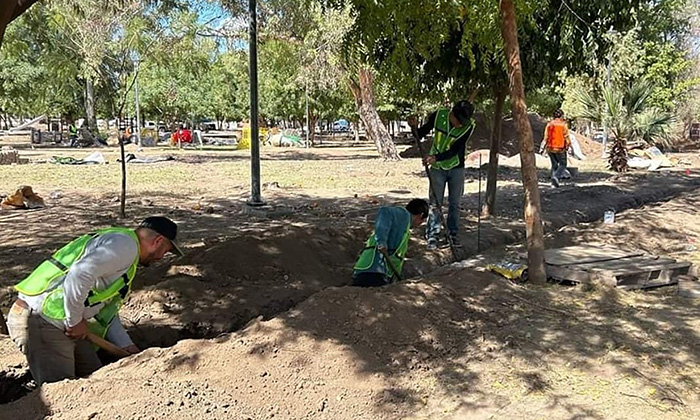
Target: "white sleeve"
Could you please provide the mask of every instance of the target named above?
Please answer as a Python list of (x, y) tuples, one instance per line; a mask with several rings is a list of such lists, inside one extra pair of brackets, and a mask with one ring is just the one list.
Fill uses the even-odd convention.
[(106, 339), (110, 342), (121, 348), (125, 348), (130, 346), (134, 344), (130, 337), (123, 326), (120, 320), (119, 316), (115, 316), (110, 325), (107, 332)]
[(66, 316), (65, 323), (66, 327), (73, 327), (82, 320), (85, 307), (85, 301), (90, 290), (95, 287), (98, 278), (117, 278), (126, 272), (135, 259), (138, 253), (138, 246), (130, 236), (120, 234), (115, 234), (94, 239), (100, 242), (86, 248), (86, 254), (71, 266), (66, 276), (63, 284), (64, 294), (64, 308)]

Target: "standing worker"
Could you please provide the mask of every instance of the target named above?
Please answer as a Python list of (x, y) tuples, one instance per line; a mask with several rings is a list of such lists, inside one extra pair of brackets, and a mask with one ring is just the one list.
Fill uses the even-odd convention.
[(63, 247), (37, 267), (30, 275), (15, 286), (19, 294), (9, 313), (7, 323), (11, 338), (27, 358), (31, 372), (38, 385), (88, 375), (101, 367), (100, 359), (92, 345), (86, 338), (89, 332), (110, 342), (131, 354), (139, 352), (119, 320), (118, 312), (124, 300), (129, 295), (138, 265), (146, 266), (161, 259), (167, 251), (182, 254), (176, 243), (177, 225), (166, 217), (148, 217), (135, 229), (116, 227), (81, 236)]
[(430, 151), (429, 156), (425, 157), (425, 163), (431, 167), (430, 172), (430, 202), (433, 207), (429, 217), (426, 232), (426, 237), (428, 241), (428, 250), (437, 248), (437, 237), (441, 230), (439, 213), (443, 203), (446, 185), (449, 188), (447, 226), (452, 243), (456, 247), (462, 247), (458, 236), (460, 203), (464, 188), (464, 167), (466, 144), (475, 129), (475, 122), (473, 118), (474, 107), (471, 102), (464, 100), (456, 103), (451, 110), (447, 108), (441, 108), (431, 114), (424, 125), (418, 128), (416, 119), (412, 117), (408, 121), (416, 138), (420, 140), (434, 130), (434, 138)]
[(71, 121), (70, 125), (69, 126), (69, 133), (70, 147), (76, 147), (78, 144), (78, 129), (76, 124), (75, 121)]
[(553, 115), (554, 119), (548, 123), (545, 129), (543, 141), (540, 146), (540, 153), (543, 154), (545, 149), (550, 157), (551, 165), (551, 183), (554, 188), (559, 188), (560, 181), (565, 174), (567, 167), (567, 152), (571, 145), (567, 123), (564, 119), (564, 114), (561, 109), (557, 109)]
[(419, 199), (413, 199), (404, 207), (380, 207), (375, 223), (375, 228), (360, 255), (354, 267), (353, 280), (353, 286), (368, 287), (382, 286), (390, 283), (394, 280), (400, 280), (405, 256), (407, 251), (411, 232), (411, 228), (416, 228), (423, 224), (428, 216), (429, 206), (425, 200)]

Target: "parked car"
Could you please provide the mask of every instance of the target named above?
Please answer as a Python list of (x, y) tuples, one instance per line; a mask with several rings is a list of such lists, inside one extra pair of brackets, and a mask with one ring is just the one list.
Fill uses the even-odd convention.
[(349, 122), (347, 120), (341, 119), (339, 120), (334, 122), (332, 127), (332, 131), (336, 133), (350, 132)]

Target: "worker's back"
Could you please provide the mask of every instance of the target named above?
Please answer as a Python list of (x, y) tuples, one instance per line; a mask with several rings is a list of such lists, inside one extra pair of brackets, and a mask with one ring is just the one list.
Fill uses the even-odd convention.
[(546, 146), (549, 151), (562, 151), (568, 149), (568, 128), (566, 122), (562, 119), (557, 118), (551, 121), (546, 127)]

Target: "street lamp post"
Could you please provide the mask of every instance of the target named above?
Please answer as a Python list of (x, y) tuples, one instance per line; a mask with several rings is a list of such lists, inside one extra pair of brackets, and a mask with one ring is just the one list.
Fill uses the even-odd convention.
[(250, 206), (257, 207), (265, 204), (262, 200), (261, 196), (260, 173), (260, 147), (258, 117), (258, 89), (257, 48), (257, 29), (256, 0), (249, 0), (249, 50), (250, 94), (250, 125), (251, 147), (251, 196), (247, 203)]

